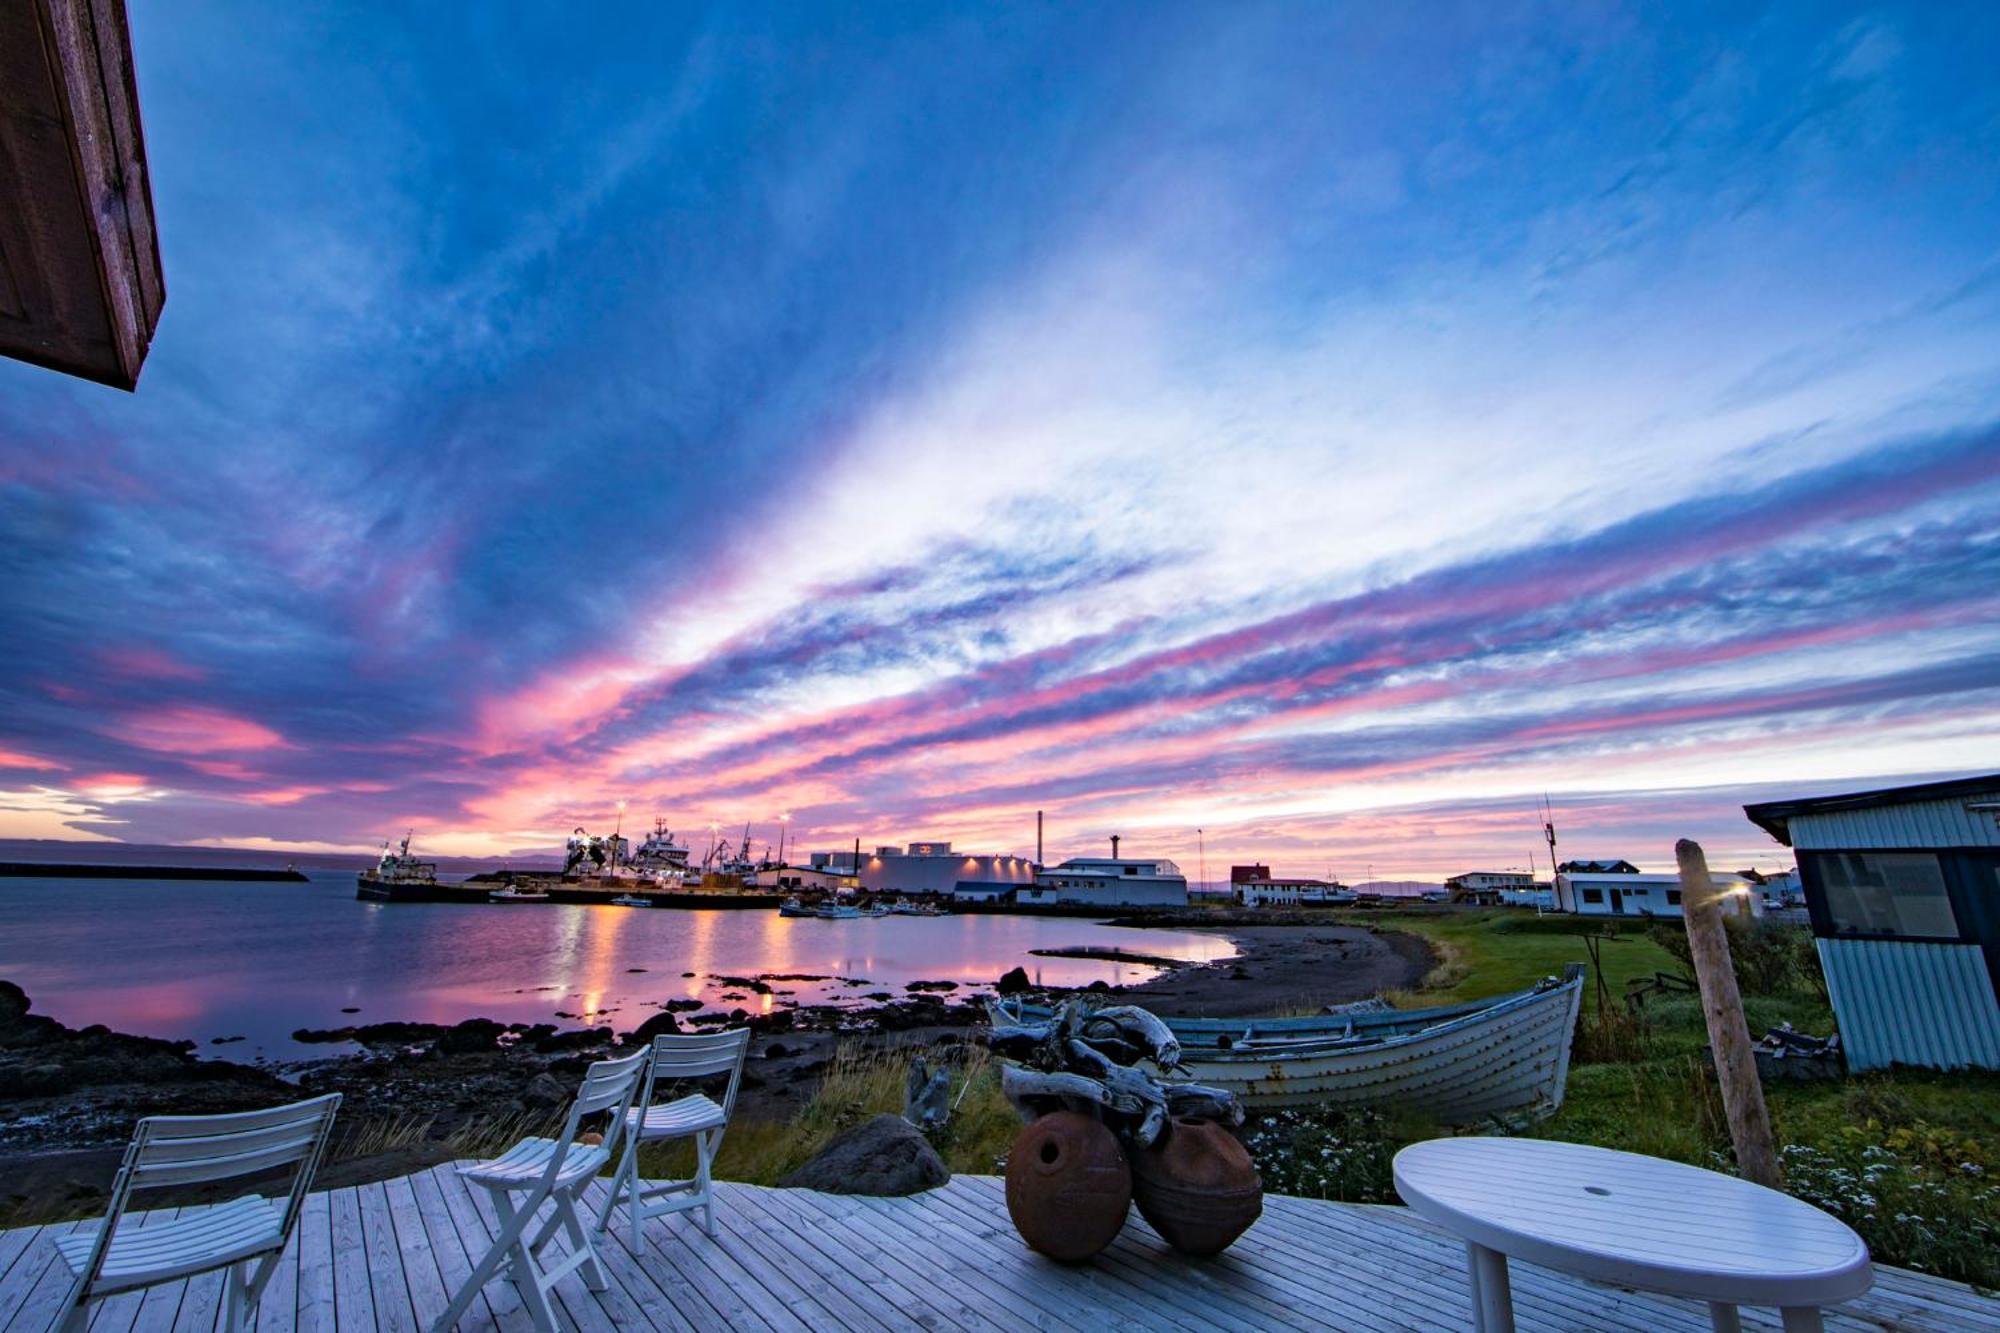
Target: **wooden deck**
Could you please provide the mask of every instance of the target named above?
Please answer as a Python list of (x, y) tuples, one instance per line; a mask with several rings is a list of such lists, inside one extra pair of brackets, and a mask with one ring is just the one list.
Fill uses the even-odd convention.
[[(612, 1286), (591, 1294), (574, 1274), (556, 1289), (564, 1318), (577, 1329), (988, 1330), (1072, 1329), (1403, 1330), (1463, 1328), (1470, 1325), (1462, 1246), (1402, 1209), (1270, 1197), (1259, 1224), (1223, 1258), (1202, 1262), (1175, 1257), (1135, 1215), (1120, 1239), (1092, 1265), (1066, 1269), (1029, 1253), (1011, 1229), (997, 1177), (958, 1177), (939, 1190), (904, 1199), (867, 1199), (736, 1185), (720, 1185), (722, 1236), (711, 1242), (687, 1215), (648, 1223), (645, 1254), (634, 1257), (614, 1235), (602, 1248)], [(264, 1297), (259, 1330), (418, 1330), (429, 1326), (495, 1225), (482, 1192), (465, 1190), (448, 1167), (386, 1182), (313, 1194), (285, 1263)], [(1704, 1306), (1595, 1284), (1516, 1263), (1514, 1297), (1522, 1330), (1708, 1329)], [(1882, 1268), (1870, 1296), (1834, 1311), (1826, 1326), (1836, 1330), (2000, 1330), (2000, 1303), (1957, 1283)], [(50, 1240), (73, 1224), (0, 1232), (0, 1333), (48, 1328), (67, 1285)], [(90, 1325), (101, 1333), (204, 1333), (215, 1328), (220, 1281), (213, 1275), (111, 1299)], [(511, 1284), (498, 1279), (463, 1323), (464, 1329), (526, 1330), (529, 1320)], [(1746, 1328), (1776, 1328), (1774, 1311), (1744, 1310)]]

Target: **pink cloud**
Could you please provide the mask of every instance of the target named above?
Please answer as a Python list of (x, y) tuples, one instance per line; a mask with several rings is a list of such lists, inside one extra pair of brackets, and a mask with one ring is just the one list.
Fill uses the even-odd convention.
[(187, 706), (157, 709), (125, 716), (110, 734), (143, 748), (166, 753), (193, 755), (225, 754), (285, 747), (286, 743), (280, 734), (256, 721), (207, 707)]
[(129, 679), (199, 681), (207, 678), (208, 673), (203, 669), (182, 661), (163, 649), (150, 645), (135, 644), (100, 648), (96, 655), (105, 668), (118, 675)]

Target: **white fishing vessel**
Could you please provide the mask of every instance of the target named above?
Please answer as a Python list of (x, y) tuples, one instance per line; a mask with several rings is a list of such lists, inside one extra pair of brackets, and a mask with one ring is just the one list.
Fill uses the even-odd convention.
[(690, 867), (690, 847), (675, 841), (664, 820), (656, 819), (654, 829), (642, 842), (630, 862), (632, 869), (641, 878), (661, 887), (678, 888), (694, 877)]
[(614, 897), (609, 900), (611, 904), (625, 907), (648, 908), (654, 905), (650, 898), (636, 894), (625, 894)]
[(394, 851), (385, 839), (375, 868), (359, 872), (357, 879), (357, 898), (381, 901), (430, 901), (437, 896), (440, 887), (436, 876), (436, 864), (423, 861), (411, 855), (410, 846), (413, 830), (409, 830)]

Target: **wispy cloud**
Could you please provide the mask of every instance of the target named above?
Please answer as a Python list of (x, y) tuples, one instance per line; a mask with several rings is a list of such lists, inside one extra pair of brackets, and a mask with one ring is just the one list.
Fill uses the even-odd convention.
[(172, 296), (141, 394), (118, 399), (23, 366), (0, 364), (0, 768), (9, 827), (148, 840), (363, 846), (405, 824), (459, 853), (535, 846), (628, 800), (687, 826), (793, 816), (803, 840), (939, 835), (1021, 851), (1033, 808), (1081, 844), (1118, 830), (1185, 857), (1200, 826), (1215, 857), (1370, 860), (1378, 873), (1439, 873), (1514, 844), (1545, 789), (1612, 855), (1680, 828), (1749, 852), (1757, 837), (1730, 804), (1752, 787), (1986, 766), (2000, 732), (2000, 310), (1994, 253), (2000, 20), (1988, 6), (1921, 7), (1850, 22), (1807, 13), (1655, 24), (1642, 15), (1269, 7), (757, 12), (682, 6), (621, 16), (614, 34), (566, 13), (348, 15), (247, 5), (134, 24)]

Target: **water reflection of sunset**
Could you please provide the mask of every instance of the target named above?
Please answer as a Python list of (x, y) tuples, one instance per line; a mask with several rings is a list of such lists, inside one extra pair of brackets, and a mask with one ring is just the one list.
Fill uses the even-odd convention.
[[(354, 901), (351, 877), (326, 876), (279, 896), (257, 885), (64, 881), (61, 910), (51, 910), (48, 884), (32, 881), (0, 882), (0, 938), (8, 974), (29, 992), (36, 1010), (77, 1026), (100, 1022), (121, 1030), (200, 1042), (205, 1052), (238, 1058), (324, 1056), (331, 1048), (294, 1044), (291, 1031), (397, 1019), (449, 1023), (476, 1016), (521, 1023), (568, 1023), (560, 1012), (630, 1030), (669, 998), (700, 1000), (712, 1008), (771, 1013), (786, 1004), (858, 1003), (870, 993), (901, 993), (911, 980), (949, 980), (972, 992), (1018, 964), (1051, 985), (1128, 984), (1153, 976), (1154, 968), (1115, 961), (1037, 957), (1030, 950), (1094, 945), (1204, 961), (1231, 955), (1227, 939), (1192, 932), (1131, 930), (1070, 918), (971, 916), (834, 921), (785, 919), (770, 911), (692, 911), (563, 905), (370, 904)], [(788, 994), (724, 1001), (719, 976), (826, 977), (773, 983)], [(178, 931), (165, 949), (153, 913), (162, 892), (173, 892)], [(211, 1039), (242, 1034), (249, 1040), (210, 1050)]]

